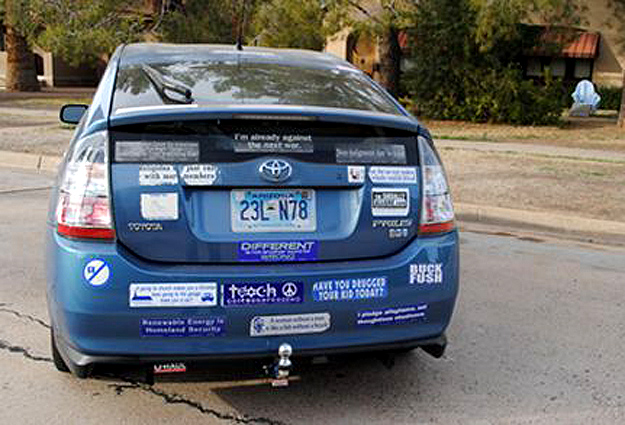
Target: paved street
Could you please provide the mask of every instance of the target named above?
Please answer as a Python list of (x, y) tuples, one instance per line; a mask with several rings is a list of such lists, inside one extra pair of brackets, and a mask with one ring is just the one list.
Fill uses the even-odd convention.
[(224, 385), (212, 382), (158, 382), (152, 386), (118, 378), (77, 379), (54, 370), (50, 357), (43, 271), (43, 231), (51, 176), (0, 168), (0, 376), (0, 423), (88, 424), (93, 423), (312, 423), (333, 424), (337, 423), (544, 424), (621, 424), (625, 422), (625, 250), (570, 242), (498, 236), (467, 232), (462, 235), (461, 290), (458, 308), (448, 333), (450, 345), (444, 359), (436, 360), (419, 351), (400, 357), (390, 370), (375, 358), (341, 365), (317, 366), (302, 373), (302, 380), (285, 389), (274, 390), (267, 386)]

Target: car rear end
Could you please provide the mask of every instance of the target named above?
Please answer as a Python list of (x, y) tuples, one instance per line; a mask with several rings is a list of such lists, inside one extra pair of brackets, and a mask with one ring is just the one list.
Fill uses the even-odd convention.
[(441, 356), (445, 345), (444, 334), (452, 315), (458, 288), (458, 238), (445, 173), (427, 132), (383, 91), (355, 69), (321, 55), (263, 50), (241, 53), (224, 47), (198, 48), (194, 55), (171, 59), (170, 46), (163, 47), (161, 55), (148, 60), (141, 44), (118, 56), (117, 63), (110, 66), (117, 82), (101, 85), (99, 92), (109, 92), (111, 102), (101, 107), (107, 114), (106, 124), (96, 119), (93, 104), (71, 146), (53, 198), (48, 230), (48, 294), (56, 347), (70, 368), (79, 374), (95, 363), (176, 361), (274, 357), (281, 345), (288, 344), (296, 356), (421, 347)]

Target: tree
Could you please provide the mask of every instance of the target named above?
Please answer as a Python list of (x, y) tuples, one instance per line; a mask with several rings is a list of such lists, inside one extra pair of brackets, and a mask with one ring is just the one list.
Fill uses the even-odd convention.
[(418, 1), (402, 0), (326, 0), (325, 5), (328, 11), (325, 22), (327, 32), (336, 32), (345, 27), (349, 27), (357, 34), (367, 34), (375, 36), (378, 40), (379, 58), (379, 71), (376, 78), (391, 94), (397, 96), (399, 89), (400, 66), (402, 54), (398, 39), (400, 32), (412, 26), (414, 13), (418, 10)]
[(46, 50), (61, 57), (71, 65), (88, 64), (92, 65), (113, 52), (118, 45), (139, 40), (148, 28), (146, 17), (142, 9), (144, 2), (137, 0), (100, 0), (96, 2), (89, 0), (30, 0), (29, 15), (31, 22), (37, 27), (37, 31), (31, 33), (31, 41)]
[(245, 5), (245, 13), (248, 17), (254, 2), (246, 1), (224, 0), (187, 0), (177, 7), (165, 14), (162, 20), (162, 25), (159, 29), (161, 37), (166, 41), (178, 43), (235, 43), (239, 24), (239, 19), (243, 14)]
[(325, 46), (325, 35), (323, 31), (323, 23), (325, 12), (320, 1), (284, 0), (271, 0), (260, 5), (254, 17), (253, 25), (256, 35), (254, 40), (261, 45), (276, 47), (287, 47), (320, 50)]
[(39, 91), (40, 87), (37, 79), (37, 75), (35, 65), (35, 57), (26, 37), (24, 31), (27, 26), (22, 18), (27, 5), (23, 0), (5, 0), (3, 21), (6, 29), (6, 46), (7, 58), (6, 81), (5, 80), (6, 89), (10, 91)]

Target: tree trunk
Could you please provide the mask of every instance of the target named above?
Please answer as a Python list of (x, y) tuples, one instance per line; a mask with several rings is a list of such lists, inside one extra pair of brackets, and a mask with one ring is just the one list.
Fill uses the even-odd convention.
[(621, 128), (625, 128), (625, 68), (623, 71), (623, 86), (622, 90), (623, 90), (621, 101), (620, 111), (619, 113), (618, 126)]
[(25, 38), (18, 33), (13, 27), (6, 26), (6, 47), (7, 57), (6, 80), (6, 89), (9, 91), (40, 91), (40, 86), (37, 77), (35, 65), (35, 58), (33, 52), (31, 51)]
[(394, 28), (389, 28), (383, 35), (379, 37), (379, 57), (380, 55), (379, 70), (376, 80), (394, 96), (398, 97), (399, 87), (401, 55), (401, 50), (398, 39), (398, 31)]

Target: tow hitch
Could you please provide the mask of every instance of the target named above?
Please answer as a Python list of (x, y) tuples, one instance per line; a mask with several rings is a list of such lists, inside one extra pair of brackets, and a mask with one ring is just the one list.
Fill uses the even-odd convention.
[(292, 363), (290, 359), (293, 351), (291, 345), (287, 343), (282, 343), (278, 349), (278, 360), (273, 364), (265, 367), (265, 370), (270, 376), (272, 387), (284, 387), (288, 386), (292, 367)]

